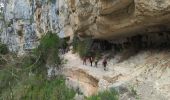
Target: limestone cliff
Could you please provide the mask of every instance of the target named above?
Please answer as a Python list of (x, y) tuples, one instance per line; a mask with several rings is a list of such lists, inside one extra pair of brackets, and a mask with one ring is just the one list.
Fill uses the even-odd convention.
[[(65, 24), (63, 23), (67, 15), (63, 15), (66, 11), (64, 3), (62, 0), (2, 0), (1, 3), (1, 14), (0, 25), (1, 29), (0, 36), (2, 42), (8, 45), (10, 50), (16, 52), (20, 52), (20, 54), (24, 53), (25, 50), (28, 50), (33, 48), (37, 46), (39, 38), (48, 31), (52, 31), (58, 33), (60, 33), (60, 36), (63, 36), (63, 31), (60, 31)], [(63, 8), (64, 9), (59, 9), (59, 8)]]
[(170, 1), (168, 0), (68, 0), (69, 9), (71, 13), (70, 17), (70, 21), (73, 29), (75, 33), (76, 33), (83, 37), (86, 36), (93, 36), (91, 37), (97, 38), (112, 39), (127, 36), (131, 36), (137, 34), (159, 32), (163, 30), (165, 31), (169, 31), (170, 29), (169, 22), (170, 24)]
[[(169, 20), (170, 14), (170, 0), (1, 0), (1, 13), (0, 28), (1, 26), (0, 33), (0, 37), (2, 42), (8, 45), (11, 51), (16, 51), (23, 52), (26, 50), (33, 48), (37, 45), (37, 40), (44, 34), (48, 31), (52, 31), (58, 33), (65, 34), (65, 36), (71, 35), (74, 33), (78, 34), (82, 37), (88, 36), (92, 36), (93, 38), (106, 39), (106, 40), (113, 39), (118, 39), (121, 37), (127, 37), (132, 36), (137, 34), (150, 33), (156, 33), (162, 31), (169, 32), (170, 28), (170, 18)], [(60, 28), (63, 30), (59, 32)]]

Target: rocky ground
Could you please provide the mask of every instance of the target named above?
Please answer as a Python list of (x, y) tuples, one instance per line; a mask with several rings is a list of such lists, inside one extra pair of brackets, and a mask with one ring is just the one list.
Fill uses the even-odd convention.
[(122, 54), (118, 54), (113, 57), (115, 58), (110, 59), (107, 67), (107, 71), (104, 71), (103, 67), (102, 66), (102, 61), (99, 62), (99, 66), (97, 68), (93, 66), (94, 67), (91, 67), (89, 62), (87, 65), (83, 65), (82, 61), (80, 59), (77, 55), (70, 52), (64, 55), (64, 58), (68, 60), (68, 61), (64, 70), (65, 74), (67, 78), (67, 84), (77, 90), (78, 90), (86, 96), (90, 95), (95, 94), (99, 91), (100, 91), (114, 87), (120, 94), (120, 100), (134, 100), (138, 99), (143, 100), (169, 100), (170, 96), (170, 52), (167, 50), (144, 50), (146, 51), (141, 51), (134, 55), (126, 59), (119, 62), (121, 58), (123, 55)]

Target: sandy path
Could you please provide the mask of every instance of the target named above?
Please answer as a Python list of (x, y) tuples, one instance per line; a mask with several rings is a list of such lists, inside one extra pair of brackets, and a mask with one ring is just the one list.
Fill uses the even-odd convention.
[[(71, 80), (69, 85), (75, 85), (76, 88), (76, 84), (79, 85), (80, 89), (84, 94), (88, 96), (88, 95), (95, 94), (98, 90), (102, 90), (110, 88), (110, 87), (125, 86), (128, 88), (132, 86), (136, 89), (138, 95), (141, 100), (167, 100), (170, 96), (170, 69), (166, 70), (166, 73), (162, 74), (161, 75), (162, 71), (165, 71), (165, 68), (164, 69), (159, 66), (167, 65), (169, 69), (170, 66), (168, 58), (167, 59), (164, 55), (167, 53), (157, 53), (153, 54), (149, 51), (145, 51), (138, 54), (132, 57), (127, 60), (120, 63), (117, 63), (117, 59), (119, 59), (120, 55), (115, 56), (115, 58), (110, 60), (107, 67), (107, 71), (104, 71), (103, 67), (102, 66), (102, 61), (100, 61), (98, 66), (97, 68), (93, 66), (92, 68), (88, 62), (87, 65), (83, 65), (83, 63), (76, 54), (73, 54), (70, 52), (64, 55), (64, 58), (68, 60), (68, 61), (65, 68), (67, 73), (68, 78)], [(132, 98), (124, 94), (125, 96), (121, 97), (122, 99), (123, 100), (127, 100), (127, 98)], [(168, 78), (168, 80), (162, 80), (162, 78)], [(94, 87), (94, 84), (98, 84), (96, 85)], [(161, 61), (158, 63), (156, 62)], [(152, 66), (154, 65), (155, 67)]]

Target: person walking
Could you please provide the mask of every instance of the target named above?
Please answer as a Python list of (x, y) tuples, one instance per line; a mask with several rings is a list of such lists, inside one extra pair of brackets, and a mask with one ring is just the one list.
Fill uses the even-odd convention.
[(97, 67), (98, 63), (99, 60), (97, 59), (95, 59), (95, 67)]
[(106, 71), (107, 61), (106, 57), (103, 61), (103, 66), (105, 71)]
[(89, 60), (92, 67), (93, 60), (93, 57), (91, 57), (93, 56), (89, 57)]

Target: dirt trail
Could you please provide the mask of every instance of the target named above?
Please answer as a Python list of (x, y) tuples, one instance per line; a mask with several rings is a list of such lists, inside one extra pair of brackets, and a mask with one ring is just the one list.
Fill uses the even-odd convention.
[[(120, 56), (119, 54), (114, 57), (114, 59), (112, 59), (108, 62), (107, 71), (104, 71), (103, 67), (102, 66), (102, 61), (99, 62), (99, 66), (97, 68), (93, 66), (94, 67), (91, 67), (89, 62), (87, 65), (84, 65), (77, 55), (70, 52), (64, 55), (64, 58), (68, 60), (68, 61), (65, 68), (65, 74), (68, 79), (68, 85), (72, 86), (72, 87), (80, 89), (80, 90), (84, 95), (88, 96), (97, 93), (97, 91), (104, 90), (112, 87), (117, 88), (121, 91), (120, 87), (125, 87), (128, 91), (124, 92), (121, 95), (121, 100), (126, 100), (129, 98), (132, 100), (138, 98), (142, 100), (170, 100), (170, 88), (170, 53), (167, 51), (142, 51), (137, 54), (122, 62), (118, 63), (119, 58), (120, 60)], [(135, 89), (136, 94), (132, 95), (134, 91), (132, 91), (132, 88)]]

